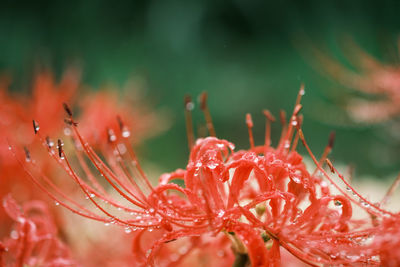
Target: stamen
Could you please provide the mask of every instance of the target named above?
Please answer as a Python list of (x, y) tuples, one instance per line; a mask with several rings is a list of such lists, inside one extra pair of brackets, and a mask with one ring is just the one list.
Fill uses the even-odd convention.
[(69, 106), (64, 102), (63, 105), (63, 107), (69, 117), (72, 117), (72, 112)]
[(399, 174), (396, 179), (392, 184), (386, 193), (384, 197), (380, 203), (379, 206), (381, 206), (387, 203), (400, 183), (400, 174)]
[(212, 120), (207, 103), (207, 98), (208, 96), (206, 92), (203, 92), (200, 96), (200, 107), (203, 112), (205, 117), (206, 123), (210, 136), (216, 136), (216, 135)]
[(65, 123), (71, 126), (74, 125), (72, 126), (76, 126), (79, 124), (76, 122), (71, 118), (65, 118), (64, 121)]
[(186, 125), (186, 130), (187, 134), (189, 151), (191, 151), (192, 148), (194, 144), (194, 132), (193, 127), (192, 116), (191, 111), (192, 111), (194, 107), (194, 103), (192, 101), (191, 97), (188, 95), (187, 94), (184, 98), (185, 117)]
[(275, 122), (275, 117), (271, 114), (269, 110), (263, 110), (263, 113), (266, 118), (266, 122), (265, 137), (265, 147), (267, 148), (270, 146), (271, 142), (271, 122)]
[(38, 123), (34, 120), (32, 120), (34, 132), (35, 134), (36, 135), (40, 128)]
[(252, 118), (250, 113), (247, 113), (246, 116), (246, 123), (248, 128), (249, 136), (250, 148), (253, 149), (254, 149), (254, 141), (252, 129), (253, 127), (253, 123)]
[[(292, 152), (296, 150), (298, 144), (299, 136), (299, 131), (297, 131), (295, 135), (291, 150)], [(297, 129), (300, 129), (303, 121), (303, 116), (301, 113), (298, 117), (297, 115), (296, 123), (297, 122), (295, 126), (296, 126)]]
[[(332, 131), (329, 136), (329, 139), (328, 144), (325, 148), (323, 153), (319, 161), (319, 164), (322, 166), (325, 161), (325, 160), (331, 151), (333, 147), (335, 139), (335, 133), (336, 132)], [(313, 174), (314, 176), (318, 170), (318, 168), (316, 168)]]
[(58, 139), (58, 147), (57, 145), (59, 157), (62, 159), (64, 159), (63, 150), (63, 143), (61, 139)]
[(296, 106), (300, 104), (302, 96), (305, 94), (305, 87), (303, 83), (302, 83), (299, 90), (296, 101)]
[(283, 144), (285, 136), (286, 136), (287, 130), (287, 129), (286, 112), (284, 110), (280, 110), (280, 121), (282, 126), (282, 130), (279, 143), (278, 146), (279, 147)]
[(32, 161), (31, 160), (30, 152), (26, 146), (24, 146), (25, 156), (26, 161), (28, 162)]
[(115, 142), (117, 139), (116, 134), (115, 136), (114, 130), (113, 130), (110, 128), (107, 129), (108, 140), (110, 143)]
[(131, 133), (130, 132), (126, 125), (123, 122), (120, 116), (117, 116), (117, 119), (121, 133), (122, 137), (127, 138), (129, 137)]
[(54, 142), (51, 140), (49, 136), (46, 136), (45, 141), (46, 139), (46, 143), (49, 149), (50, 149), (54, 146)]
[(335, 170), (332, 163), (331, 162), (327, 157), (326, 160), (325, 160), (330, 169), (331, 172), (334, 173), (335, 173)]

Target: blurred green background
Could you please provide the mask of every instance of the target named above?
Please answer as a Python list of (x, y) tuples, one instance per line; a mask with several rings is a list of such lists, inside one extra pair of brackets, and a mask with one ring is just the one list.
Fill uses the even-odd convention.
[[(268, 107), (276, 116), (281, 108), (291, 112), (301, 82), (306, 84), (306, 94), (303, 100), (305, 120), (304, 131), (313, 151), (319, 155), (327, 142), (329, 131), (336, 130), (337, 138), (332, 158), (337, 162), (356, 165), (357, 174), (367, 174), (382, 178), (389, 176), (400, 169), (399, 150), (400, 144), (386, 132), (382, 124), (367, 126), (353, 125), (343, 119), (340, 108), (336, 107), (337, 99), (348, 97), (351, 90), (324, 76), (313, 68), (308, 57), (296, 43), (296, 36), (300, 33), (307, 35), (314, 45), (344, 62), (340, 41), (342, 35), (349, 35), (364, 49), (384, 62), (397, 63), (398, 57), (391, 54), (396, 48), (400, 24), (399, 15), (400, 1), (253, 1), (199, 1), (156, 0), (148, 1), (2, 1), (0, 12), (0, 70), (6, 70), (14, 75), (12, 90), (26, 90), (36, 62), (44, 62), (52, 67), (58, 76), (69, 63), (77, 60), (83, 64), (83, 82), (97, 88), (110, 81), (121, 86), (133, 75), (143, 77), (146, 81), (146, 96), (158, 108), (170, 109), (172, 124), (170, 130), (146, 142), (141, 150), (142, 156), (159, 165), (164, 172), (185, 166), (188, 154), (184, 124), (183, 97), (186, 93), (196, 96), (205, 89), (209, 94), (209, 103), (218, 136), (232, 141), (239, 148), (248, 148), (247, 129), (244, 122), (245, 113), (249, 111), (253, 115), (256, 143), (262, 143), (264, 132), (264, 119), (260, 110)], [(195, 124), (203, 124), (203, 118), (197, 109), (195, 113)], [(273, 137), (276, 143), (280, 131), (278, 122), (274, 127)]]

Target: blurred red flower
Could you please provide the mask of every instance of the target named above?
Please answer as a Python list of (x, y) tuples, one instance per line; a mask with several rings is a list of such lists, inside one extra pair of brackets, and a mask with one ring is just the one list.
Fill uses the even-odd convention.
[(3, 200), (3, 206), (6, 212), (14, 222), (14, 226), (9, 237), (0, 242), (0, 246), (2, 250), (0, 253), (0, 260), (1, 266), (78, 266), (76, 262), (71, 259), (69, 248), (57, 237), (57, 228), (45, 203), (38, 201), (32, 201), (26, 202), (21, 208), (9, 194)]

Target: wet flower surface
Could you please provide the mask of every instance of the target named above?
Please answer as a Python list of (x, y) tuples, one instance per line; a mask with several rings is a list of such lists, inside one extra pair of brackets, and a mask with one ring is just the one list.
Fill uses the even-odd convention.
[(49, 211), (44, 203), (39, 201), (31, 201), (24, 204), (21, 208), (9, 194), (3, 199), (3, 207), (15, 224), (14, 229), (10, 232), (10, 236), (4, 240), (0, 244), (2, 250), (0, 254), (2, 266), (78, 266), (76, 262), (71, 258), (69, 249), (57, 236), (57, 228), (52, 219)]
[[(208, 109), (205, 94), (201, 96), (200, 106), (205, 115), (209, 136), (195, 140), (192, 128), (190, 97), (185, 98), (185, 105), (190, 155), (186, 167), (161, 176), (157, 185), (153, 187), (129, 143), (130, 133), (126, 123), (118, 118), (119, 129), (107, 129), (107, 146), (102, 147), (100, 155), (81, 132), (79, 123), (68, 106), (64, 105), (67, 114), (66, 121), (71, 133), (70, 146), (74, 145), (76, 149), (71, 150), (59, 139), (56, 146), (50, 144), (40, 131), (34, 130), (37, 140), (65, 173), (63, 178), (74, 182), (82, 192), (80, 198), (75, 194), (73, 198), (48, 177), (31, 161), (26, 162), (15, 149), (11, 149), (32, 181), (59, 205), (81, 216), (104, 223), (104, 227), (112, 225), (121, 227), (128, 235), (132, 235), (132, 264), (136, 266), (169, 266), (176, 265), (219, 266), (223, 263), (238, 266), (279, 266), (295, 260), (314, 266), (325, 265), (376, 265), (397, 266), (399, 262), (395, 255), (400, 237), (396, 227), (400, 216), (383, 208), (384, 203), (374, 204), (358, 193), (336, 169), (327, 157), (333, 145), (334, 135), (330, 137), (328, 144), (319, 160), (315, 157), (307, 143), (301, 127), (302, 121), (300, 100), (305, 91), (301, 87), (292, 113), (288, 121), (281, 112), (282, 132), (278, 143), (274, 148), (270, 139), (270, 124), (275, 120), (269, 111), (264, 111), (266, 119), (265, 143), (259, 146), (255, 145), (252, 132), (253, 124), (250, 114), (245, 117), (249, 132), (250, 149), (237, 151), (231, 142), (215, 137), (215, 132)], [(296, 150), (299, 142), (305, 147), (316, 166), (312, 173), (307, 169), (303, 157)], [(365, 212), (361, 220), (352, 215), (355, 208)], [(390, 240), (387, 233), (393, 234)], [(34, 127), (40, 123), (34, 121)]]

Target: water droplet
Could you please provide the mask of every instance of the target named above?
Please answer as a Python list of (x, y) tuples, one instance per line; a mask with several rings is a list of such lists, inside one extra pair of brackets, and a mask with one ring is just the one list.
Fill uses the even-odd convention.
[(55, 205), (58, 206), (61, 204), (59, 202), (55, 202)]
[(155, 212), (154, 208), (150, 208), (149, 211), (150, 213), (154, 213)]
[(217, 144), (217, 146), (218, 148), (222, 149), (226, 146), (223, 144)]
[(218, 250), (217, 255), (217, 256), (222, 258), (223, 257), (225, 256), (225, 251), (223, 250)]
[(299, 93), (301, 96), (305, 95), (305, 90), (303, 89), (302, 88), (299, 92)]
[(290, 140), (289, 142), (288, 140), (284, 142), (284, 148), (288, 149), (290, 146)]
[(201, 162), (197, 162), (195, 166), (199, 168), (202, 167), (202, 163)]
[(131, 234), (132, 230), (130, 227), (126, 227), (125, 229), (125, 233), (129, 234), (130, 232)]
[(128, 129), (124, 127), (124, 129), (122, 131), (122, 137), (127, 138), (129, 137), (131, 133), (130, 132)]
[(292, 180), (296, 183), (298, 184), (302, 182), (301, 181), (298, 177), (293, 177)]
[(170, 260), (173, 262), (177, 261), (179, 259), (179, 255), (178, 255), (174, 253), (175, 254), (171, 254), (170, 256)]
[(118, 146), (118, 149), (121, 154), (125, 154), (127, 150), (126, 146), (124, 144), (120, 143), (116, 146)]
[(297, 120), (292, 120), (291, 124), (294, 126), (297, 126), (298, 123)]
[(64, 135), (69, 136), (71, 135), (71, 129), (67, 127), (65, 128), (64, 129)]
[(153, 230), (153, 228), (148, 228), (148, 232), (152, 232)]
[(219, 211), (217, 216), (220, 218), (224, 216), (225, 212), (222, 210)]
[(183, 255), (187, 253), (188, 252), (188, 248), (185, 246), (181, 247), (180, 246), (179, 250), (178, 250), (181, 255)]
[(361, 205), (367, 208), (370, 207), (370, 204), (364, 201), (361, 201)]
[(95, 197), (95, 194), (92, 193), (91, 195), (90, 193), (90, 197), (93, 198)]
[(207, 167), (212, 170), (213, 169), (215, 169), (218, 165), (218, 164), (214, 162), (211, 162), (207, 164)]
[(7, 149), (12, 150), (12, 147), (10, 146), (7, 147), (9, 148)]
[(15, 230), (14, 230), (10, 232), (10, 237), (13, 239), (18, 239), (19, 235), (17, 231)]
[(193, 102), (189, 102), (187, 103), (186, 104), (186, 109), (189, 111), (193, 110), (195, 106)]

